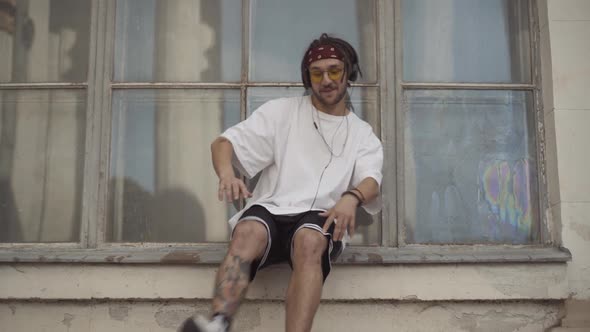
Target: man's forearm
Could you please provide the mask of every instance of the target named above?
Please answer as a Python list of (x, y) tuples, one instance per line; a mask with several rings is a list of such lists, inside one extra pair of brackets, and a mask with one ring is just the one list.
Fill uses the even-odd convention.
[(213, 166), (218, 177), (221, 178), (225, 176), (231, 175), (235, 175), (231, 164), (233, 153), (233, 148), (231, 142), (226, 139), (222, 137), (218, 137), (211, 145), (212, 159)]
[(368, 177), (361, 181), (359, 185), (354, 188), (360, 192), (363, 199), (364, 203), (368, 203), (377, 197), (379, 193), (379, 186), (376, 180), (371, 177)]

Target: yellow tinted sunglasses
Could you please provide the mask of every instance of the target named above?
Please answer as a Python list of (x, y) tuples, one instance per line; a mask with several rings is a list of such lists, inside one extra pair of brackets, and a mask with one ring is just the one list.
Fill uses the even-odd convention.
[(344, 68), (335, 67), (334, 68), (330, 68), (327, 70), (312, 69), (309, 71), (310, 75), (310, 80), (314, 83), (320, 83), (324, 77), (324, 73), (327, 73), (330, 80), (337, 81), (341, 80), (344, 72)]

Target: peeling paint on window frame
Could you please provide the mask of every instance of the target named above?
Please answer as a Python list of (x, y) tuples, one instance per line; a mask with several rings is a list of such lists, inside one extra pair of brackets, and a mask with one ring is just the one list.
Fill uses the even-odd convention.
[[(538, 11), (539, 0), (529, 0), (529, 28), (531, 35), (531, 84), (427, 83), (407, 83), (402, 81), (402, 67), (401, 0), (376, 0), (375, 12), (377, 35), (377, 83), (352, 84), (359, 87), (379, 88), (380, 100), (381, 138), (386, 152), (384, 178), (397, 180), (384, 182), (382, 189), (383, 201), (381, 246), (369, 247), (351, 247), (344, 252), (337, 264), (362, 264), (483, 263), (540, 262), (565, 262), (572, 259), (568, 249), (559, 247), (558, 233), (549, 231), (556, 228), (550, 215), (545, 164), (546, 153), (541, 84), (540, 55), (540, 33)], [(403, 153), (400, 148), (403, 143), (401, 108), (403, 91), (409, 89), (519, 90), (532, 92), (536, 140), (539, 198), (539, 243), (518, 246), (500, 245), (407, 245), (404, 239), (402, 182)], [(83, 205), (81, 225), (81, 241), (77, 243), (0, 243), (0, 262), (47, 262), (124, 264), (145, 263), (168, 264), (218, 264), (226, 251), (228, 244), (146, 243), (109, 243), (105, 242), (107, 185), (109, 168), (111, 115), (109, 110), (112, 92), (119, 89), (240, 89), (241, 117), (246, 118), (246, 96), (249, 87), (300, 87), (301, 83), (281, 83), (273, 82), (257, 83), (247, 82), (250, 32), (249, 19), (250, 0), (242, 0), (242, 35), (243, 45), (241, 83), (112, 83), (115, 14), (116, 0), (91, 0), (90, 51), (88, 83), (0, 83), (0, 90), (19, 89), (85, 89), (87, 93), (87, 106)], [(394, 115), (388, 110), (396, 110)]]

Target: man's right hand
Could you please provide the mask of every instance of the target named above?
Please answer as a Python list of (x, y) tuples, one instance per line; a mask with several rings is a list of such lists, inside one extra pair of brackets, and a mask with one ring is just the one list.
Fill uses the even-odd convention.
[(228, 175), (220, 177), (218, 194), (218, 198), (221, 202), (225, 198), (228, 203), (241, 198), (248, 198), (252, 196), (252, 195), (248, 190), (246, 186), (242, 180), (238, 178), (233, 175)]

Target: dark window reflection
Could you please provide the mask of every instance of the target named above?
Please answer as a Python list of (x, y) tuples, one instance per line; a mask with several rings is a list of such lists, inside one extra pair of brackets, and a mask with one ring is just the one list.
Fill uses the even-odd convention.
[(68, 0), (0, 0), (0, 82), (85, 82), (87, 79), (90, 37), (89, 33), (91, 17), (90, 1)]

